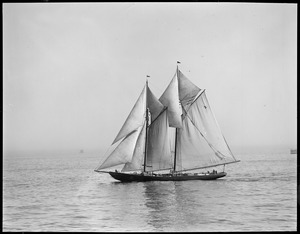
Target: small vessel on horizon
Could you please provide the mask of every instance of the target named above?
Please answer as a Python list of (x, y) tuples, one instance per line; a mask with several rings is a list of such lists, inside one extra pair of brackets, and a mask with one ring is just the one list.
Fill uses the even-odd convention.
[(290, 149), (290, 154), (297, 154), (297, 149)]
[[(145, 181), (172, 181), (195, 180), (214, 180), (226, 176), (225, 165), (238, 162), (232, 153), (219, 127), (212, 111), (205, 93), (205, 89), (201, 89), (191, 82), (179, 69), (177, 64), (176, 72), (167, 88), (158, 100), (148, 86), (148, 80), (146, 83), (139, 97), (111, 146), (111, 151), (108, 156), (94, 171), (101, 173), (109, 173), (113, 178), (122, 182)], [(200, 169), (214, 168), (223, 165), (223, 171), (219, 172), (215, 170), (211, 172), (199, 172)], [(124, 164), (122, 171), (105, 171), (104, 169)]]

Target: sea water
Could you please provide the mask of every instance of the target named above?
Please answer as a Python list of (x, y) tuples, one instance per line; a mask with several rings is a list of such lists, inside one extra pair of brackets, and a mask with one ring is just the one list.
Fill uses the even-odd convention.
[(34, 153), (30, 154), (4, 155), (3, 164), (3, 231), (54, 231), (121, 232), (130, 231), (147, 232), (152, 231), (185, 232), (190, 231), (201, 232), (218, 231), (296, 231), (297, 209), (297, 155), (285, 154), (251, 154), (235, 155), (242, 162), (225, 166), (227, 176), (214, 181), (161, 181), (122, 183), (115, 180), (108, 174), (100, 174), (93, 171), (101, 159), (97, 153), (43, 154)]

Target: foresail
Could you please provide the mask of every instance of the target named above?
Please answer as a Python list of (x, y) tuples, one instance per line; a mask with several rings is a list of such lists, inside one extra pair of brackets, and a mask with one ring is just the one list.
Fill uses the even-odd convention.
[(141, 127), (129, 134), (124, 138), (114, 150), (107, 158), (96, 170), (98, 170), (112, 167), (117, 165), (124, 164), (131, 161), (134, 150), (136, 145), (137, 139), (141, 130)]
[(181, 117), (182, 111), (180, 106), (178, 89), (178, 85), (177, 72), (176, 73), (168, 86), (162, 95), (159, 99), (159, 100), (164, 106), (168, 107), (167, 113), (169, 122), (169, 126), (172, 127), (180, 128), (182, 124), (181, 121)]
[(168, 118), (166, 110), (164, 110), (154, 122), (150, 126), (148, 130), (148, 139), (147, 158), (146, 163), (147, 161), (147, 166), (146, 170), (149, 171), (168, 169), (172, 167), (171, 154), (171, 150), (169, 142), (169, 130), (168, 132), (169, 127)]
[(146, 102), (146, 86), (145, 86), (142, 91), (139, 97), (131, 111), (122, 127), (112, 144), (116, 143), (118, 141), (134, 130), (135, 130), (139, 127), (142, 126), (145, 118)]

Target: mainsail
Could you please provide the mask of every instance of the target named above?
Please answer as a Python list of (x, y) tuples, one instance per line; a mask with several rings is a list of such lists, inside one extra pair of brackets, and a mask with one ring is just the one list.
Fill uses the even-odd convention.
[(178, 167), (175, 169), (180, 171), (183, 170), (192, 169), (202, 167), (208, 167), (212, 165), (223, 164), (235, 161), (235, 159), (226, 142), (215, 119), (204, 91), (202, 92), (190, 107), (183, 120), (183, 128), (179, 130), (178, 135), (179, 136), (177, 152), (178, 152), (177, 163)]
[(148, 86), (148, 81), (118, 134), (112, 144), (114, 146), (119, 142), (115, 149), (109, 154), (107, 158), (96, 170), (103, 169), (122, 164), (125, 164), (121, 172), (138, 171), (153, 171), (171, 169), (175, 172), (185, 171), (237, 162), (223, 136), (208, 101), (204, 89), (201, 89), (191, 82), (177, 67), (176, 72), (168, 86), (159, 99), (157, 99)]

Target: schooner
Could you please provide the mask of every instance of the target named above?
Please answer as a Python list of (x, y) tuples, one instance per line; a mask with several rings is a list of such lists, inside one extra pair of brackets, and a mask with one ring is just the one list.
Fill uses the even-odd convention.
[[(206, 96), (205, 89), (201, 89), (194, 84), (181, 72), (177, 66), (176, 72), (168, 86), (159, 99), (155, 97), (148, 85), (147, 81), (140, 95), (122, 127), (113, 142), (111, 146), (113, 150), (107, 157), (94, 171), (101, 173), (108, 173), (115, 179), (123, 182), (142, 181), (157, 181), (200, 180), (212, 180), (226, 176), (224, 169), (226, 164), (239, 162), (232, 153), (219, 127)], [(201, 172), (198, 170), (210, 168), (224, 165), (223, 171)], [(102, 170), (108, 168), (112, 168), (119, 165), (124, 165), (121, 171), (114, 170), (110, 171)]]

